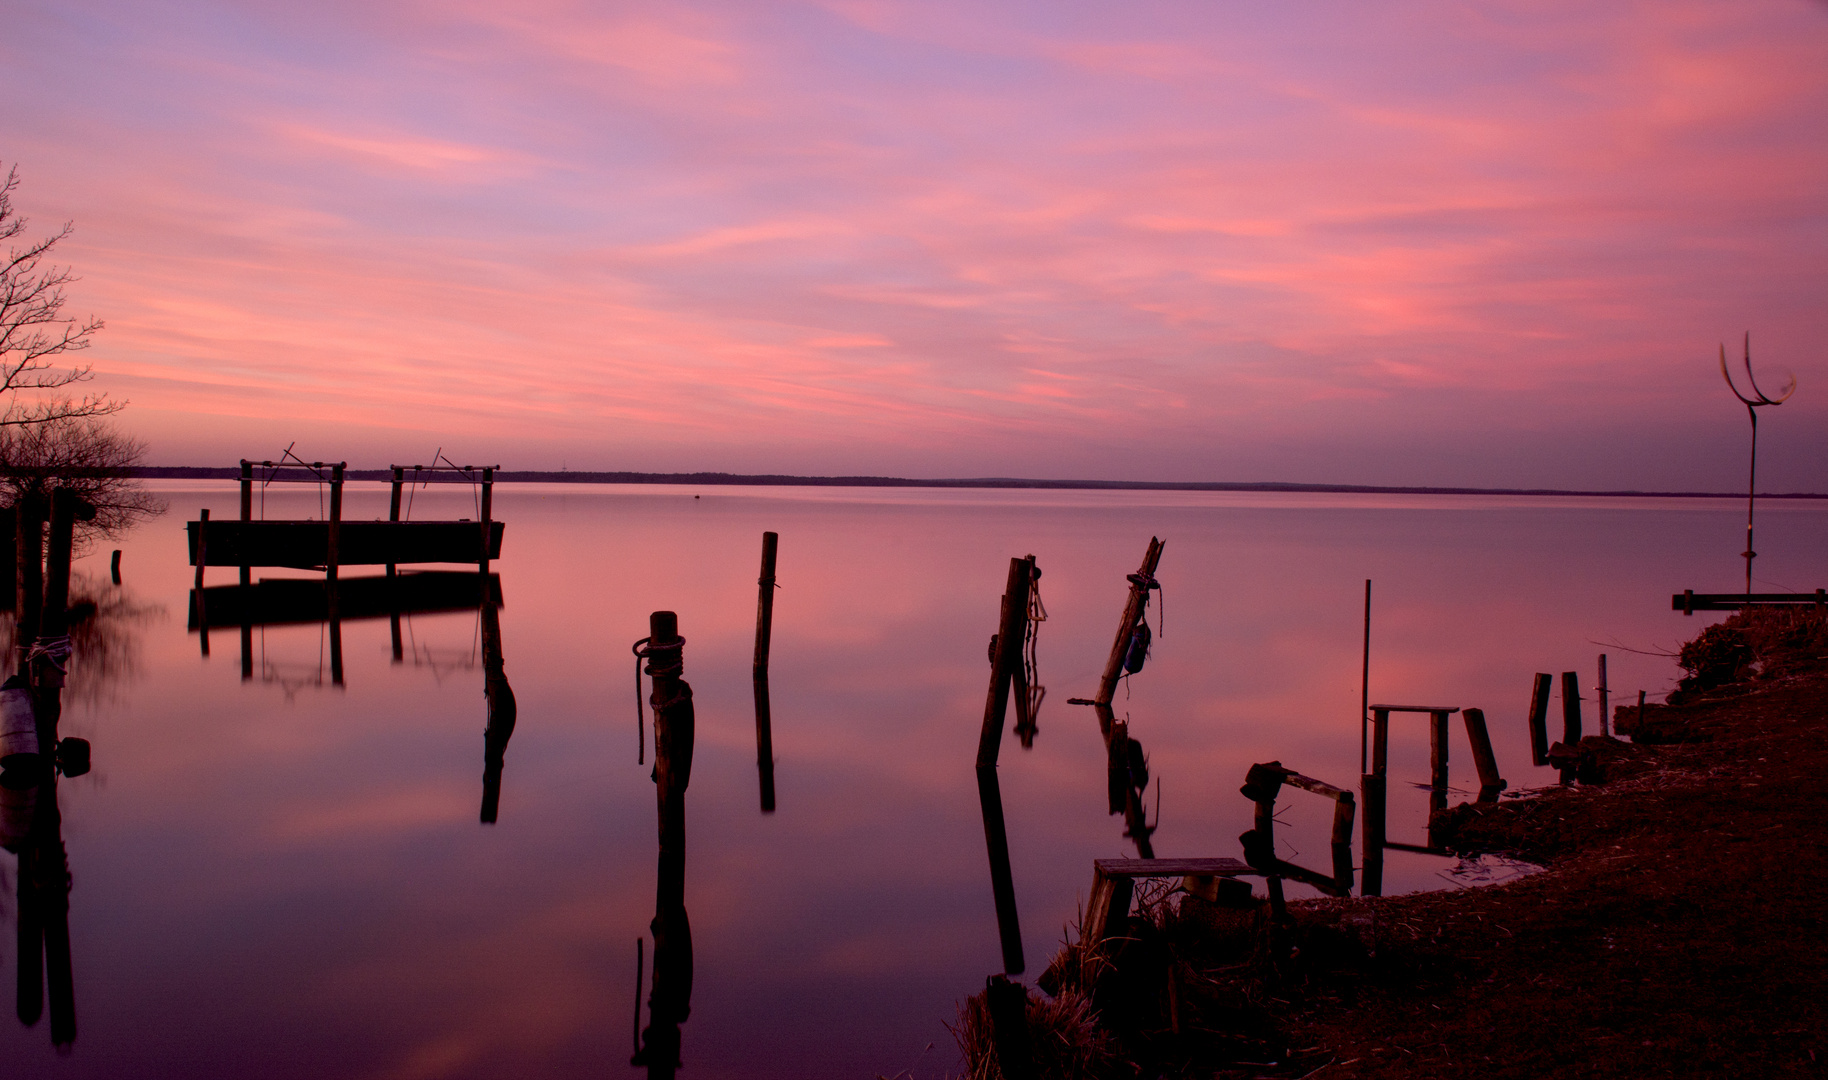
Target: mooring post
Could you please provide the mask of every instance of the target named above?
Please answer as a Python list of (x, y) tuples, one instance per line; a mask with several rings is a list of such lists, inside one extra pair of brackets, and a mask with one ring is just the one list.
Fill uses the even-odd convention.
[(1154, 575), (1165, 543), (1158, 538), (1152, 537), (1141, 565), (1137, 573), (1129, 577), (1130, 589), (1116, 638), (1100, 681), (1099, 689), (1094, 701), (1099, 704), (1109, 705), (1113, 699), (1117, 683), (1123, 672), (1125, 660), (1138, 622), (1145, 612), (1149, 592), (1155, 581)]
[(1533, 765), (1540, 766), (1548, 764), (1547, 714), (1553, 685), (1553, 677), (1547, 673), (1535, 673), (1528, 721)]
[[(404, 468), (396, 465), (391, 468), (392, 477), (391, 484), (389, 522), (396, 522), (400, 521)], [(397, 575), (397, 566), (394, 562), (385, 563), (385, 575), (391, 579)], [(396, 640), (398, 631), (398, 614), (394, 617)], [(396, 662), (398, 662), (399, 649), (396, 645)]]
[(122, 554), (120, 549), (113, 549), (111, 556), (111, 576), (112, 584), (119, 586), (122, 582), (120, 567)]
[(660, 824), (661, 893), (659, 906), (664, 909), (683, 904), (683, 892), (671, 892), (667, 882), (677, 881), (682, 891), (685, 853), (684, 794), (689, 783), (695, 740), (695, 713), (690, 686), (683, 679), (683, 638), (679, 635), (677, 614), (668, 610), (651, 612), (646, 671), (653, 683), (650, 701), (654, 711), (655, 762), (653, 771)]
[[(40, 636), (54, 651), (60, 647), (64, 657), (68, 656), (68, 601), (75, 520), (93, 519), (95, 508), (64, 487), (52, 491)], [(29, 674), (36, 693), (41, 742), (54, 745), (56, 728), (61, 709), (61, 688), (65, 685), (64, 672), (59, 660), (40, 652), (40, 659)]]
[(27, 659), (39, 635), (43, 593), (43, 528), (44, 510), (41, 497), (35, 494), (25, 494), (16, 502), (16, 568), (15, 627), (17, 654), (17, 671), (27, 674)]
[(776, 586), (775, 568), (779, 534), (766, 530), (762, 537), (760, 573), (758, 580), (758, 609), (752, 670), (757, 679), (766, 679), (770, 652), (773, 597)]
[(1598, 669), (1597, 696), (1599, 712), (1599, 728), (1601, 737), (1611, 737), (1611, 728), (1609, 706), (1609, 692), (1607, 678), (1607, 654), (1601, 653), (1598, 660)]
[(486, 576), (491, 562), (492, 516), (492, 492), (494, 473), (494, 467), (484, 467), (481, 488), (480, 507), (481, 549), (479, 564), (480, 571)]

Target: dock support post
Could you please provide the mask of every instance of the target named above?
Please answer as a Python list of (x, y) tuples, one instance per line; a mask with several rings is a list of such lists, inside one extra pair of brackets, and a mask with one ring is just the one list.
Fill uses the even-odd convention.
[(479, 570), (486, 577), (490, 564), (490, 543), (492, 535), (492, 492), (494, 472), (493, 467), (484, 467), (480, 501), (481, 550), (479, 560)]
[(197, 613), (201, 655), (206, 658), (210, 655), (209, 626), (205, 605), (205, 567), (207, 560), (207, 540), (210, 511), (204, 507), (199, 513), (196, 531), (196, 567), (194, 581), (194, 603)]
[(330, 509), (327, 537), (326, 594), (333, 685), (344, 685), (344, 675), (339, 595), (340, 531), (346, 462), (332, 465)]
[(1552, 676), (1546, 673), (1535, 673), (1534, 683), (1528, 720), (1533, 764), (1539, 767), (1548, 764), (1547, 714), (1553, 685)]
[(1372, 713), (1372, 752), (1371, 771), (1361, 777), (1361, 790), (1363, 798), (1361, 849), (1362, 868), (1361, 895), (1381, 896), (1382, 874), (1386, 839), (1386, 786), (1389, 710), (1376, 708)]
[[(403, 466), (392, 466), (389, 521), (397, 523), (400, 519), (404, 471)], [(397, 572), (396, 563), (385, 563), (385, 575), (390, 579), (395, 577)], [(396, 614), (395, 619), (395, 628), (396, 640), (398, 631)], [(398, 659), (398, 650), (396, 646), (396, 662)]]
[(1442, 711), (1430, 712), (1430, 728), (1431, 788), (1433, 792), (1444, 795), (1449, 785), (1449, 713)]
[[(241, 459), (239, 520), (243, 522), (252, 521), (252, 462), (246, 459)], [(246, 561), (249, 556), (244, 541), (243, 560), (239, 568), (239, 584), (244, 587), (251, 585), (251, 565)]]

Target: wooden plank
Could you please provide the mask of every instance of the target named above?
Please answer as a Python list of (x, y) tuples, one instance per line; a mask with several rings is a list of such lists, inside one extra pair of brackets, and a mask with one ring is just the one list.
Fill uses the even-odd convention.
[(1301, 774), (1290, 772), (1284, 779), (1285, 784), (1340, 801), (1351, 802), (1354, 797), (1351, 792)]
[(1672, 594), (1672, 611), (1735, 610), (1747, 606), (1770, 606), (1813, 605), (1818, 603), (1818, 591), (1809, 593), (1757, 593), (1709, 594), (1688, 592)]
[(1095, 872), (1110, 878), (1164, 878), (1188, 876), (1214, 876), (1218, 877), (1261, 876), (1261, 872), (1238, 859), (1219, 857), (1214, 858), (1146, 859), (1099, 859), (1094, 861)]
[[(448, 522), (341, 521), (338, 525), (336, 562), (341, 566), (419, 563), (458, 563), (477, 564), (482, 561), (479, 523), (466, 521)], [(285, 567), (315, 569), (328, 565), (331, 522), (321, 521), (250, 521), (210, 520), (203, 565)], [(500, 558), (504, 522), (490, 521), (488, 559)], [(200, 522), (187, 523), (189, 565), (198, 565)]]
[(1458, 707), (1383, 704), (1371, 704), (1370, 709), (1391, 712), (1425, 713), (1429, 714), (1442, 712), (1450, 714), (1460, 712)]
[[(308, 624), (325, 622), (330, 618), (329, 585), (321, 579), (266, 579), (246, 588), (236, 585), (208, 587), (203, 590), (202, 613), (207, 622), (199, 619), (198, 595), (192, 591), (188, 630), (199, 631), (207, 627), (261, 626)], [(337, 583), (340, 620), (390, 617), (396, 614), (426, 614), (477, 609), (484, 597), (478, 573), (471, 571), (429, 571), (404, 573), (390, 579), (383, 576), (344, 578)], [(499, 575), (489, 575), (489, 604), (498, 607), (503, 604)]]

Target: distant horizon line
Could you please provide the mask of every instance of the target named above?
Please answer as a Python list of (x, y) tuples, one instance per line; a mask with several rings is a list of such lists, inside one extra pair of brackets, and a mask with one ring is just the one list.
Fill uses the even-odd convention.
[[(719, 472), (663, 473), (624, 471), (580, 471), (562, 470), (496, 470), (493, 480), (503, 483), (605, 483), (665, 485), (843, 487), (908, 487), (954, 489), (1131, 490), (1372, 494), (1539, 496), (1659, 498), (1739, 498), (1734, 492), (1665, 491), (1330, 484), (1272, 482), (1070, 480), (989, 477), (925, 479), (878, 476), (803, 476), (787, 474), (742, 474)], [(126, 471), (136, 479), (240, 479), (239, 467), (137, 466)], [(388, 482), (392, 479), (391, 469), (346, 469), (345, 479)], [(1757, 497), (1781, 499), (1826, 499), (1828, 494), (1807, 492), (1759, 492)], [(298, 471), (301, 466), (289, 465), (287, 471)]]

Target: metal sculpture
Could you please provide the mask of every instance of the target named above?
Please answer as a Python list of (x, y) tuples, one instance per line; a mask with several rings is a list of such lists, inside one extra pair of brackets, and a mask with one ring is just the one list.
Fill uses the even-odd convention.
[(1757, 386), (1750, 364), (1749, 331), (1745, 338), (1743, 365), (1752, 396), (1742, 392), (1735, 383), (1728, 367), (1723, 343), (1720, 350), (1720, 367), (1723, 377), (1734, 394), (1747, 408), (1752, 430), (1752, 438), (1748, 493), (1747, 539), (1743, 556), (1746, 561), (1746, 592), (1749, 599), (1752, 592), (1752, 563), (1756, 554), (1753, 543), (1753, 517), (1755, 498), (1757, 416), (1756, 409), (1763, 406), (1781, 404), (1794, 392), (1796, 384), (1793, 376), (1788, 376), (1786, 385), (1774, 397), (1766, 394)]

